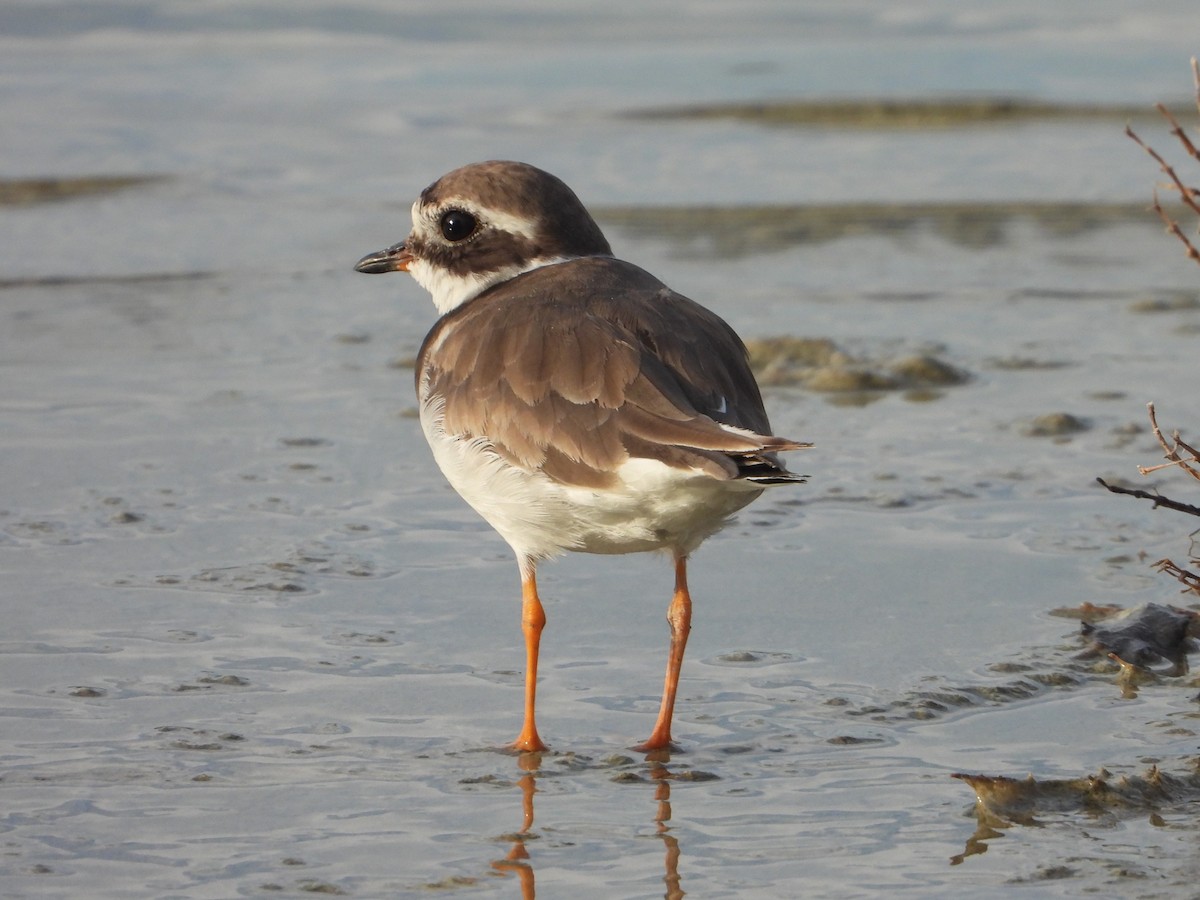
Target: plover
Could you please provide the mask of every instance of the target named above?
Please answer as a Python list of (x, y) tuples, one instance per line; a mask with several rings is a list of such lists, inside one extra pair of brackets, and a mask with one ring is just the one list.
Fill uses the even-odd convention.
[(771, 485), (800, 483), (806, 479), (787, 470), (775, 454), (811, 445), (773, 436), (743, 343), (725, 321), (633, 264), (614, 258), (606, 238), (575, 193), (563, 181), (531, 165), (493, 160), (455, 169), (426, 188), (412, 206), (412, 230), (402, 242), (364, 257), (354, 267), (365, 274), (406, 271), (431, 294), (440, 316), (420, 347), (415, 374), (421, 424), (436, 461), (453, 488), (512, 546), (522, 583), (522, 626), (527, 652), (524, 723), (513, 747), (526, 752), (546, 749), (534, 722), (539, 640), (546, 619), (535, 582), (538, 563), (569, 550), (612, 555), (659, 549), (674, 559), (675, 587), (668, 609), (670, 643), (664, 689), (656, 725), (638, 751), (670, 749), (673, 707), (692, 616), (686, 564), (690, 553)]

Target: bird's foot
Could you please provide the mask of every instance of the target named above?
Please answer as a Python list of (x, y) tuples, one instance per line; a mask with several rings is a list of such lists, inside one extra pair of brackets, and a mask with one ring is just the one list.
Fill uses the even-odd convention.
[(539, 735), (535, 732), (530, 735), (523, 733), (516, 740), (509, 745), (509, 749), (522, 753), (531, 752), (541, 752), (549, 750), (549, 747), (541, 740)]
[(682, 752), (682, 748), (669, 738), (658, 740), (653, 737), (644, 742), (631, 747), (631, 751), (647, 754), (647, 760), (654, 762), (668, 762), (672, 754)]

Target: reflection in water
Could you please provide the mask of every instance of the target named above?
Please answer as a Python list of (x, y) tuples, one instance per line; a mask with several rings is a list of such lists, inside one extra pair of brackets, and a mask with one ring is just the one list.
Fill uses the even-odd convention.
[(681, 888), (678, 867), (680, 848), (677, 838), (670, 834), (670, 828), (667, 824), (671, 818), (669, 771), (663, 763), (657, 763), (649, 775), (656, 783), (655, 797), (657, 804), (655, 819), (657, 826), (657, 832), (662, 839), (666, 848), (664, 881), (666, 885), (665, 900), (676, 900), (685, 896), (685, 892)]
[(995, 827), (997, 821), (983, 812), (979, 812), (976, 831), (966, 840), (964, 851), (951, 857), (950, 865), (959, 865), (968, 857), (985, 853), (988, 849), (988, 841), (1005, 836), (1003, 832)]
[[(511, 835), (512, 846), (505, 858), (491, 862), (492, 869), (503, 874), (514, 873), (518, 876), (523, 900), (534, 900), (536, 895), (534, 866), (525, 842), (538, 836), (531, 831), (534, 823), (534, 796), (537, 792), (536, 781), (541, 762), (542, 752), (527, 752), (520, 755), (517, 765), (525, 772), (516, 782), (522, 793), (522, 823), (520, 829)], [(678, 840), (671, 832), (669, 822), (672, 815), (670, 799), (670, 780), (673, 776), (665, 763), (670, 759), (664, 750), (654, 755), (647, 755), (647, 760), (653, 766), (648, 776), (655, 787), (655, 814), (656, 832), (665, 845), (665, 873), (663, 879), (666, 886), (664, 897), (668, 900), (680, 900), (687, 893), (682, 890), (678, 866), (681, 851)]]
[(1200, 795), (1200, 771), (1193, 762), (1189, 770), (1180, 774), (1170, 774), (1153, 764), (1142, 774), (1117, 775), (1103, 769), (1094, 774), (1070, 779), (1037, 779), (1033, 775), (1020, 779), (1003, 776), (956, 773), (951, 776), (970, 786), (975, 793), (976, 830), (967, 841), (963, 852), (950, 858), (950, 865), (959, 865), (968, 857), (986, 852), (989, 842), (1015, 826), (1042, 827), (1044, 817), (1055, 816), (1086, 821), (1092, 825), (1098, 822), (1113, 824), (1122, 817), (1149, 817), (1152, 824), (1163, 821), (1162, 812), (1171, 811), (1190, 816)]
[(536, 779), (535, 774), (540, 766), (542, 754), (537, 752), (525, 752), (519, 756), (518, 765), (525, 773), (516, 781), (522, 795), (522, 824), (520, 830), (513, 835), (513, 844), (506, 857), (492, 862), (492, 867), (501, 872), (515, 872), (520, 879), (521, 891), (523, 900), (533, 900), (536, 894), (534, 872), (525, 843), (528, 838), (536, 836), (530, 833), (534, 820), (534, 795), (536, 791)]

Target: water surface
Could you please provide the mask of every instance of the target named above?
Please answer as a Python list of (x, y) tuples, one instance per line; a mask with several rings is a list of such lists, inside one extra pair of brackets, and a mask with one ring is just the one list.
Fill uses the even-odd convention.
[[(1124, 696), (1112, 669), (1078, 663), (1077, 624), (1050, 611), (1083, 603), (1183, 602), (1174, 583), (1147, 565), (1165, 555), (1187, 561), (1189, 523), (1095, 486), (1157, 460), (1144, 405), (1195, 438), (1199, 417), (1189, 368), (1200, 332), (1200, 273), (1146, 209), (1157, 171), (1113, 116), (1043, 116), (923, 128), (633, 115), (709, 105), (1010, 97), (1061, 108), (1187, 106), (1190, 4), (1018, 3), (977, 10), (932, 0), (901, 10), (763, 2), (737, 11), (661, 4), (504, 7), (467, 1), (416, 14), (390, 4), (313, 2), (291, 4), (9, 3), (0, 15), (6, 240), (0, 254), (0, 440), (5, 478), (0, 513), (5, 626), (0, 635), (0, 880), (6, 897), (427, 896), (879, 896), (1007, 896), (1018, 883), (1045, 895), (1177, 896), (1194, 885), (1193, 797), (1107, 814), (1056, 807), (1029, 825), (980, 825), (960, 772), (1067, 779), (1098, 772), (1190, 771), (1197, 745), (1194, 684), (1169, 678)], [(404, 237), (411, 198), (445, 169), (489, 156), (525, 159), (562, 175), (597, 212), (617, 251), (726, 317), (746, 338), (825, 341), (853, 369), (882, 374), (917, 356), (963, 373), (956, 383), (835, 392), (784, 378), (766, 393), (776, 431), (818, 444), (797, 462), (811, 484), (766, 496), (694, 558), (696, 617), (677, 714), (682, 753), (653, 762), (627, 750), (653, 723), (665, 649), (670, 567), (659, 557), (571, 558), (547, 566), (542, 728), (553, 749), (537, 765), (497, 750), (518, 728), (522, 660), (516, 571), (505, 545), (443, 484), (413, 418), (410, 360), (434, 316), (427, 297), (404, 279), (361, 279), (349, 269), (361, 255)], [(1187, 499), (1190, 483), (1163, 473), (1138, 482)], [(1164, 152), (1174, 148), (1152, 117), (1135, 123)]]

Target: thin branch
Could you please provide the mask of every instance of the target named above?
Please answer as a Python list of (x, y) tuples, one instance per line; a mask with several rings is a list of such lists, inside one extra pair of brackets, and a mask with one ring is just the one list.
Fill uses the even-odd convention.
[(1197, 111), (1200, 112), (1200, 66), (1196, 57), (1191, 57), (1191, 65), (1193, 76), (1194, 90), (1197, 108)]
[(1114, 493), (1127, 495), (1140, 499), (1152, 500), (1153, 508), (1163, 507), (1195, 516), (1200, 516), (1200, 507), (1182, 503), (1163, 496), (1138, 489), (1132, 489), (1106, 483), (1102, 478), (1097, 477), (1096, 481), (1108, 490)]
[(1165, 558), (1154, 563), (1152, 567), (1157, 570), (1171, 575), (1184, 585), (1186, 590), (1200, 594), (1200, 576), (1175, 564), (1172, 560)]
[[(1178, 430), (1172, 434), (1173, 445), (1168, 444), (1157, 422), (1155, 405), (1151, 401), (1147, 406), (1153, 434), (1164, 451), (1164, 457), (1170, 462), (1151, 467), (1138, 466), (1139, 472), (1144, 475), (1172, 466), (1177, 466), (1200, 481), (1200, 472), (1193, 467), (1192, 463), (1200, 463), (1200, 452), (1181, 440)], [(1178, 451), (1182, 449), (1191, 455), (1190, 459), (1183, 458)]]
[[(1127, 125), (1125, 133), (1150, 155), (1170, 181), (1169, 187), (1178, 194), (1182, 203), (1196, 215), (1200, 217), (1200, 190), (1185, 184), (1174, 169), (1160, 154), (1147, 144)], [(1152, 209), (1163, 222), (1168, 232), (1184, 245), (1186, 256), (1200, 264), (1200, 252), (1175, 220), (1168, 215), (1159, 202), (1158, 189), (1154, 189)], [(1156, 107), (1171, 126), (1171, 133), (1179, 142), (1188, 156), (1200, 162), (1200, 151), (1165, 105), (1158, 103)], [(1197, 108), (1200, 112), (1200, 62), (1194, 56), (1191, 61)]]
[(1200, 153), (1186, 134), (1173, 115), (1163, 103), (1156, 103), (1155, 107), (1168, 121), (1172, 127), (1171, 132), (1182, 144), (1189, 155), (1196, 159), (1200, 160)]
[(1159, 202), (1157, 190), (1154, 190), (1152, 209), (1162, 220), (1168, 232), (1176, 237), (1185, 246), (1185, 256), (1200, 264), (1200, 253), (1180, 227), (1165, 211)]
[[(1179, 177), (1172, 166), (1156, 151), (1142, 140), (1133, 130), (1131, 126), (1127, 125), (1124, 133), (1140, 146), (1158, 163), (1161, 171), (1166, 174), (1171, 181), (1174, 188), (1180, 195), (1182, 201), (1195, 212), (1200, 214), (1200, 206), (1194, 198), (1200, 196), (1200, 190), (1186, 186)], [(1173, 133), (1178, 132), (1182, 134), (1181, 128), (1162, 104), (1156, 105), (1174, 126)], [(1198, 152), (1185, 137), (1184, 142), (1190, 149), (1192, 154)], [(1159, 203), (1156, 197), (1155, 204)]]
[[(1170, 176), (1185, 203), (1200, 215), (1200, 208), (1192, 198), (1190, 190), (1184, 186), (1170, 165), (1155, 151), (1141, 140), (1128, 124), (1125, 133), (1137, 143), (1153, 158), (1159, 163), (1161, 169)], [(1168, 232), (1172, 234), (1185, 246), (1185, 256), (1200, 264), (1200, 253), (1178, 225), (1165, 211), (1158, 198), (1158, 190), (1154, 189), (1152, 208), (1163, 222)]]

